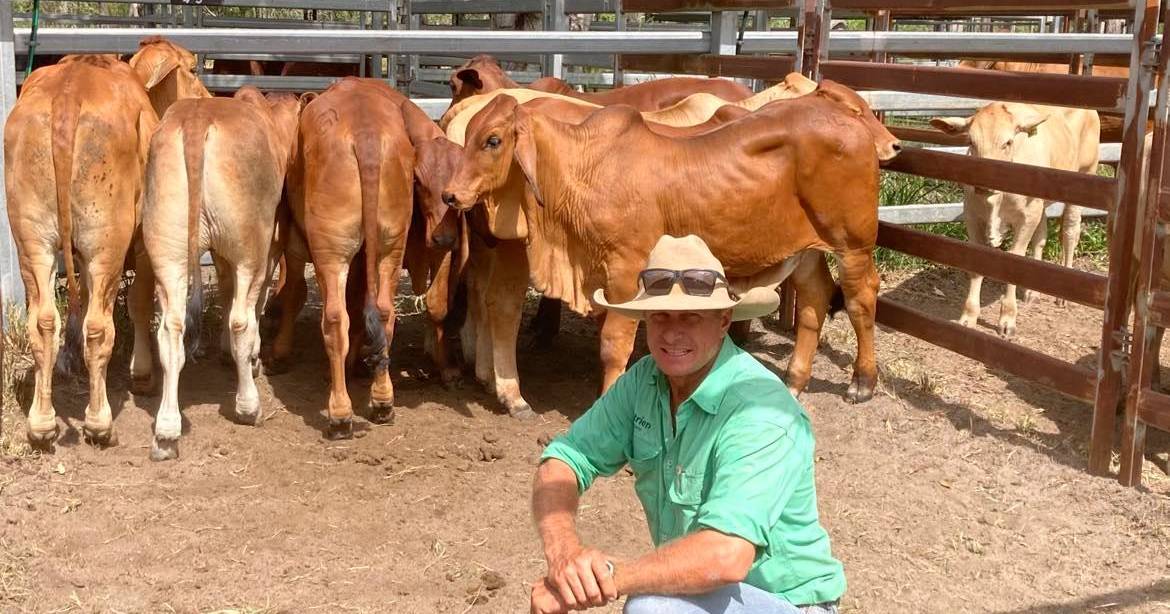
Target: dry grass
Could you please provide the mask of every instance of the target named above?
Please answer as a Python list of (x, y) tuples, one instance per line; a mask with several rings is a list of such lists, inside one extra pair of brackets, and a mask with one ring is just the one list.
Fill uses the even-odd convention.
[(31, 350), (22, 312), (14, 306), (8, 306), (3, 333), (3, 342), (4, 346), (2, 370), (2, 384), (0, 408), (0, 457), (23, 456), (30, 452), (23, 435), (22, 409), (19, 399), (23, 398), (21, 392), (32, 365)]
[(31, 594), (26, 561), (33, 556), (33, 552), (20, 549), (0, 537), (0, 610), (4, 610), (9, 606), (23, 602)]

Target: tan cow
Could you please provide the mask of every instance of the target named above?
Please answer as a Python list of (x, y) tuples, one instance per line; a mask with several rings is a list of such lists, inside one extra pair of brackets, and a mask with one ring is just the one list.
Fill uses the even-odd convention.
[[(652, 111), (673, 105), (692, 94), (706, 92), (728, 101), (738, 101), (753, 95), (749, 89), (731, 80), (719, 78), (674, 77), (655, 80), (596, 93), (581, 93), (568, 86), (563, 80), (547, 76), (530, 84), (525, 88), (558, 94), (603, 106), (626, 104), (634, 107), (640, 111)], [(479, 55), (454, 70), (450, 79), (453, 106), (468, 97), (504, 88), (516, 89), (520, 87), (516, 82), (509, 78), (493, 57), (489, 55)]]
[(156, 419), (151, 459), (157, 461), (177, 458), (182, 416), (178, 404), (178, 378), (187, 356), (194, 354), (199, 344), (203, 303), (200, 257), (205, 250), (212, 251), (222, 294), (231, 295), (225, 325), (230, 331), (232, 355), (237, 369), (238, 388), (234, 409), (237, 419), (246, 424), (259, 424), (261, 403), (254, 379), (260, 343), (257, 315), (273, 266), (270, 255), (276, 212), (288, 167), (294, 153), (299, 102), (288, 94), (263, 96), (253, 87), (244, 87), (234, 97), (178, 101), (165, 116), (151, 144), (143, 212), (143, 239), (156, 279), (157, 295), (162, 313), (158, 338), (164, 381), (163, 393)]
[[(968, 134), (971, 140), (970, 155), (991, 159), (1094, 174), (1099, 162), (1100, 122), (1096, 111), (1005, 102), (996, 102), (985, 106), (970, 118), (936, 118), (931, 120), (932, 126), (952, 134)], [(1049, 202), (1042, 199), (967, 186), (965, 191), (964, 212), (969, 241), (998, 248), (1008, 230), (1012, 235), (1011, 253), (1022, 255), (1028, 250), (1033, 258), (1041, 259), (1047, 236), (1045, 209)], [(1071, 266), (1080, 237), (1081, 207), (1066, 204), (1061, 221), (1062, 265)], [(1014, 335), (1018, 310), (1014, 284), (1006, 284), (1002, 299), (998, 330), (1005, 337)], [(972, 274), (967, 298), (959, 322), (966, 326), (974, 326), (979, 316), (982, 275)]]
[(139, 44), (139, 49), (129, 60), (130, 65), (149, 92), (151, 102), (159, 118), (162, 118), (169, 107), (179, 100), (195, 98), (208, 98), (212, 97), (195, 73), (196, 59), (194, 54), (182, 47), (162, 37), (153, 36), (142, 39)]
[[(806, 249), (834, 251), (842, 261), (842, 284), (860, 345), (848, 397), (856, 402), (870, 398), (876, 379), (872, 332), (877, 280), (871, 256), (876, 234), (877, 157), (873, 139), (864, 125), (833, 102), (810, 96), (771, 104), (723, 127), (698, 136), (675, 138), (654, 134), (639, 114), (626, 107), (604, 108), (576, 127), (530, 113), (508, 96), (497, 98), (472, 120), (468, 130), (462, 165), (446, 196), (448, 204), (465, 209), (483, 201), (496, 227), (525, 233), (533, 283), (543, 294), (563, 300), (578, 313), (590, 313), (589, 291), (604, 287), (610, 300), (623, 301), (636, 291), (636, 274), (654, 241), (663, 234), (697, 234), (706, 240), (737, 283), (752, 286), (775, 284), (790, 273), (801, 297), (797, 347), (789, 368), (789, 386), (798, 393), (807, 382), (820, 328), (833, 290), (823, 258), (791, 258)], [(633, 345), (635, 322), (611, 314), (606, 316), (601, 335), (604, 391), (623, 371)], [(501, 191), (514, 190), (516, 177), (523, 177), (528, 190), (519, 198), (495, 198)], [(527, 408), (508, 407), (515, 414)]]
[[(52, 398), (52, 371), (55, 363), (68, 372), (80, 372), (81, 350), (89, 376), (89, 402), (85, 414), (84, 435), (98, 443), (115, 444), (110, 404), (106, 394), (106, 370), (116, 335), (111, 312), (135, 226), (149, 139), (158, 121), (145, 90), (128, 65), (111, 56), (75, 56), (57, 65), (40, 68), (30, 75), (4, 127), (5, 179), (9, 217), (27, 297), (29, 335), (36, 367), (34, 399), (28, 415), (28, 439), (35, 446), (50, 447), (58, 432)], [(68, 290), (69, 320), (61, 362), (56, 362), (60, 319), (54, 299), (55, 254), (62, 249)], [(75, 279), (75, 254), (81, 263), (81, 280)]]

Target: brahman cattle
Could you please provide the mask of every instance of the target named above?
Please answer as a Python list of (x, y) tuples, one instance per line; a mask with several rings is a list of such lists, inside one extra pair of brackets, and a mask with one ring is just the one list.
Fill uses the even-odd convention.
[[(530, 231), (528, 220), (521, 213), (520, 201), (525, 197), (524, 179), (516, 166), (503, 166), (492, 170), (498, 174), (483, 173), (467, 175), (472, 183), (465, 186), (484, 198), (486, 223), (495, 239), (501, 239), (493, 250), (473, 241), (470, 281), (470, 311), (465, 333), (462, 337), (465, 357), (474, 357), (476, 377), (494, 390), (502, 405), (515, 415), (528, 416), (531, 409), (520, 393), (515, 363), (515, 350), (528, 265), (522, 244), (510, 245), (508, 240), (525, 241)], [(525, 109), (569, 122), (579, 122), (599, 107), (563, 97), (517, 89), (508, 89), (468, 98), (444, 115), (449, 138), (463, 144), (469, 124), (487, 104), (500, 95), (510, 95), (522, 101)], [(857, 118), (870, 133), (880, 160), (892, 158), (900, 148), (900, 143), (874, 116), (866, 103), (853, 90), (825, 79), (813, 92), (813, 96), (831, 101), (842, 111)], [(667, 136), (682, 136), (700, 134), (748, 113), (739, 105), (727, 104), (715, 115), (702, 124), (686, 127), (669, 127), (647, 121), (646, 126), (653, 132)], [(804, 77), (793, 73), (785, 79), (787, 91), (777, 90), (776, 99), (790, 99), (807, 90)], [(585, 289), (579, 288), (574, 299), (564, 299), (580, 314), (589, 310)], [(642, 113), (643, 118), (657, 117), (655, 112)]]
[(196, 61), (195, 55), (184, 48), (158, 36), (141, 39), (138, 50), (128, 62), (149, 92), (151, 102), (159, 118), (163, 117), (168, 108), (178, 100), (197, 98), (208, 98), (212, 96), (204, 86), (195, 73)]
[(187, 355), (192, 355), (199, 346), (203, 301), (200, 257), (206, 249), (212, 252), (222, 295), (231, 297), (225, 312), (238, 381), (234, 412), (242, 423), (259, 424), (260, 400), (254, 378), (260, 344), (257, 313), (273, 268), (270, 253), (277, 207), (295, 147), (299, 102), (291, 94), (263, 96), (253, 87), (244, 87), (234, 97), (179, 101), (168, 111), (151, 143), (143, 208), (143, 238), (154, 275), (162, 315), (157, 337), (164, 378), (163, 394), (156, 420), (151, 459), (157, 461), (177, 458), (181, 419), (178, 402), (178, 379)]
[[(463, 210), (483, 201), (494, 235), (525, 237), (533, 284), (548, 296), (561, 299), (578, 313), (590, 313), (589, 290), (605, 287), (610, 300), (623, 301), (636, 291), (636, 275), (655, 239), (663, 234), (699, 234), (709, 243), (738, 285), (773, 285), (790, 271), (801, 299), (797, 347), (788, 371), (789, 386), (797, 393), (807, 384), (819, 332), (833, 290), (823, 257), (803, 257), (783, 263), (808, 248), (836, 252), (842, 263), (841, 281), (860, 346), (848, 398), (860, 402), (871, 397), (876, 378), (872, 333), (877, 281), (871, 254), (876, 236), (877, 155), (873, 137), (865, 125), (833, 100), (810, 96), (768, 104), (758, 111), (703, 135), (675, 138), (656, 134), (639, 114), (625, 106), (598, 110), (585, 123), (575, 127), (531, 112), (509, 97), (496, 97), (468, 126), (462, 164), (444, 199)], [(636, 322), (610, 314), (602, 326), (603, 391), (623, 372), (632, 348)], [(528, 408), (519, 395), (504, 399), (499, 383), (510, 383), (498, 364), (503, 349), (495, 347), (497, 395), (512, 413), (524, 414)], [(516, 194), (518, 178), (527, 186)]]
[[(1095, 174), (1099, 160), (1100, 122), (1096, 111), (1005, 102), (996, 102), (985, 106), (970, 118), (936, 118), (930, 121), (933, 126), (948, 133), (969, 135), (971, 142), (969, 154), (983, 158)], [(968, 186), (965, 191), (964, 212), (969, 241), (998, 248), (1008, 231), (1012, 236), (1009, 252), (1020, 256), (1029, 251), (1032, 257), (1040, 260), (1047, 235), (1045, 209), (1049, 202), (1039, 198)], [(1066, 204), (1061, 221), (1062, 265), (1071, 266), (1080, 237), (1081, 207)], [(997, 331), (1008, 338), (1016, 332), (1017, 306), (1014, 283), (1005, 285)], [(981, 306), (980, 299), (983, 276), (972, 273), (969, 290), (959, 322), (967, 327), (977, 323)]]
[[(113, 306), (126, 257), (135, 229), (149, 140), (158, 122), (146, 90), (128, 65), (111, 56), (71, 56), (56, 65), (38, 69), (30, 75), (6, 123), (4, 136), (7, 207), (27, 298), (29, 338), (36, 367), (34, 397), (28, 417), (28, 440), (36, 446), (49, 447), (58, 434), (52, 397), (52, 369), (56, 362), (60, 319), (54, 299), (55, 254), (62, 249), (68, 294), (69, 320), (60, 366), (65, 372), (79, 373), (82, 347), (89, 376), (89, 403), (85, 412), (84, 434), (96, 443), (115, 444), (111, 410), (106, 393), (106, 370), (114, 343)], [(81, 280), (75, 278), (75, 254), (81, 264)]]
[[(456, 154), (435, 124), (413, 103), (378, 79), (344, 78), (306, 105), (300, 122), (300, 148), (289, 177), (289, 195), (296, 227), (306, 237), (323, 303), (321, 326), (330, 363), (331, 388), (328, 405), (329, 436), (335, 438), (351, 436), (353, 411), (345, 380), (346, 361), (350, 351), (349, 322), (345, 297), (353, 259), (362, 249), (363, 304), (361, 317), (368, 346), (362, 351), (374, 374), (370, 395), (371, 421), (382, 424), (393, 419), (394, 394), (389, 372), (389, 346), (393, 337), (395, 315), (394, 300), (412, 218), (414, 184), (418, 167), (436, 176), (426, 179), (433, 182), (449, 176), (450, 165), (444, 167), (433, 160)], [(427, 214), (431, 246), (456, 244), (453, 224)], [(295, 280), (304, 263), (289, 260), (290, 280)], [(294, 316), (300, 305), (285, 305), (284, 320)], [(273, 352), (279, 357), (292, 345), (278, 342)], [(433, 284), (436, 297), (447, 294), (446, 286)], [(282, 324), (281, 335), (291, 335), (291, 327)], [(417, 157), (433, 161), (416, 166)], [(433, 278), (438, 280), (438, 265)]]
[[(676, 104), (688, 96), (697, 93), (709, 93), (729, 102), (743, 100), (753, 94), (749, 89), (731, 80), (719, 78), (675, 77), (655, 80), (596, 93), (579, 93), (560, 79), (546, 77), (532, 83), (526, 88), (558, 94), (603, 106), (627, 104), (641, 111), (653, 111)], [(496, 60), (491, 55), (478, 55), (454, 70), (449, 82), (452, 93), (452, 106), (468, 97), (504, 88), (519, 88), (518, 84), (507, 76)]]

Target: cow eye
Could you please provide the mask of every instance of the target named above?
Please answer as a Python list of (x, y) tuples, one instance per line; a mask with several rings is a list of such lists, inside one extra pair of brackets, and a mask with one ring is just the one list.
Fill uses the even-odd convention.
[(500, 146), (500, 138), (496, 135), (492, 135), (488, 137), (485, 143), (485, 148), (490, 149), (494, 149)]

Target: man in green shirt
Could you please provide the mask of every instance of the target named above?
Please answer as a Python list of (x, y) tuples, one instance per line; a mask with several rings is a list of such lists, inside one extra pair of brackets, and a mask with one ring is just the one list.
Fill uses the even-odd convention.
[[(675, 613), (833, 614), (846, 586), (843, 567), (832, 555), (828, 536), (818, 521), (813, 464), (814, 441), (808, 417), (780, 379), (726, 337), (731, 321), (759, 317), (775, 310), (778, 298), (772, 289), (756, 288), (737, 298), (729, 292), (721, 265), (699, 238), (663, 236), (640, 275), (640, 293), (626, 304), (608, 304), (599, 290), (594, 300), (608, 310), (645, 321), (650, 355), (637, 362), (569, 430), (546, 448), (534, 483), (533, 510), (550, 572), (532, 588), (532, 612), (542, 614), (600, 606), (627, 594), (626, 614)], [(574, 526), (578, 501), (597, 476), (611, 476), (628, 463), (634, 472), (636, 493), (645, 512), (656, 549), (636, 559), (622, 562), (580, 543)]]

